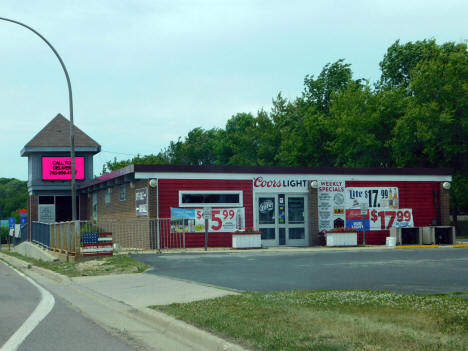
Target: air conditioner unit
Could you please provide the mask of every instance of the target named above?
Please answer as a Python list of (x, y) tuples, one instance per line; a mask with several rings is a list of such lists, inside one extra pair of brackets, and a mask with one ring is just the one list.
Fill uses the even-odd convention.
[(429, 226), (427, 227), (423, 227), (423, 244), (454, 244), (456, 241), (456, 236), (455, 227), (451, 226)]
[(422, 236), (422, 232), (421, 228), (417, 227), (390, 227), (390, 237), (396, 238), (396, 245), (417, 245), (421, 244), (423, 240)]

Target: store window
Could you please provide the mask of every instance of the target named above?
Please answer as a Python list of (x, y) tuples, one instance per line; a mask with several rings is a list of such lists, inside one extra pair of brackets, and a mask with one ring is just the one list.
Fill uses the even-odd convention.
[(127, 192), (126, 184), (122, 184), (124, 185), (120, 185), (120, 201), (124, 201), (126, 200)]
[(92, 195), (92, 202), (93, 200), (92, 209), (93, 212), (92, 217), (94, 222), (98, 221), (97, 220), (98, 212), (98, 193), (96, 192), (95, 191)]
[(179, 191), (179, 206), (182, 207), (238, 207), (236, 206), (243, 207), (243, 196), (242, 191)]
[(55, 197), (53, 196), (39, 196), (39, 204), (55, 204)]
[(111, 189), (109, 188), (108, 187), (105, 191), (105, 203), (106, 205), (110, 204), (111, 200)]

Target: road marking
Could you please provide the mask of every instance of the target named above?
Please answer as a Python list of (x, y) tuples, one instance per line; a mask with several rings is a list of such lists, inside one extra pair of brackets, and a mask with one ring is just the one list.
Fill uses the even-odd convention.
[(17, 270), (10, 266), (14, 271), (27, 280), (38, 289), (41, 295), (41, 300), (33, 312), (17, 331), (14, 333), (0, 349), (0, 351), (15, 351), (27, 337), (38, 325), (50, 312), (54, 306), (55, 300), (52, 294), (43, 288), (30, 278), (25, 275), (21, 272)]

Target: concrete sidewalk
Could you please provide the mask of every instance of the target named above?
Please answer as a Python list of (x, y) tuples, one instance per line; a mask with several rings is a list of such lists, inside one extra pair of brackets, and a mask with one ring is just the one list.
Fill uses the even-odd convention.
[(222, 339), (212, 334), (157, 311), (147, 308), (150, 305), (168, 304), (176, 302), (187, 302), (231, 294), (235, 292), (184, 281), (144, 273), (93, 277), (70, 278), (48, 270), (33, 265), (14, 257), (0, 253), (0, 259), (13, 267), (22, 271), (55, 295), (65, 300), (78, 312), (105, 328), (109, 333), (118, 337), (132, 340), (139, 350), (178, 350), (182, 351), (207, 350), (241, 351), (246, 349)]
[(186, 281), (179, 280), (146, 273), (139, 274), (129, 274), (71, 278), (72, 281), (81, 286), (130, 305), (136, 308), (145, 308), (152, 305), (165, 305), (173, 303), (181, 303), (213, 298), (235, 293), (235, 292)]

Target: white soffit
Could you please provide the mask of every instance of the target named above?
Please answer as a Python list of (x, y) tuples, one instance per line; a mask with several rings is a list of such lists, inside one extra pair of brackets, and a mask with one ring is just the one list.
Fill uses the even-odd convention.
[(265, 174), (259, 173), (220, 173), (186, 172), (135, 172), (135, 179), (149, 179), (153, 178), (162, 179), (191, 179), (224, 180), (252, 180), (258, 177), (262, 177), (265, 179), (281, 179), (304, 180), (310, 180), (325, 181), (329, 180), (346, 181), (407, 181), (411, 182), (422, 181), (428, 181), (437, 182), (452, 181), (452, 176), (448, 175), (443, 176), (439, 175), (396, 175), (374, 174), (364, 175), (330, 174), (273, 174), (269, 173)]

